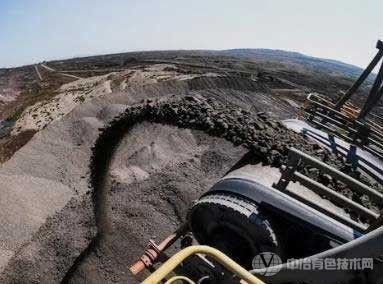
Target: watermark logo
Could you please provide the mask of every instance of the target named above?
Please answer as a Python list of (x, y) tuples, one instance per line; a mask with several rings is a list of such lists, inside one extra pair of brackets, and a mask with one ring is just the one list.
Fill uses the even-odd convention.
[(252, 265), (254, 269), (263, 269), (260, 274), (266, 276), (272, 276), (276, 274), (280, 271), (281, 267), (278, 266), (283, 263), (281, 259), (278, 255), (271, 252), (264, 252), (255, 256), (252, 262)]
[(296, 269), (301, 270), (365, 270), (370, 269), (368, 270), (373, 270), (373, 258), (353, 258), (349, 259), (345, 258), (327, 258), (323, 259), (315, 258), (313, 259), (305, 258), (301, 261), (294, 259), (287, 259), (287, 268), (292, 270)]
[[(374, 263), (373, 258), (353, 258), (349, 259), (343, 258), (327, 258), (323, 259), (315, 258), (305, 258), (300, 260), (296, 259), (288, 259), (286, 263), (286, 269), (293, 270), (364, 270), (373, 270), (373, 265)], [(257, 271), (257, 274), (268, 276), (272, 276), (278, 273), (281, 269), (282, 260), (277, 254), (270, 252), (264, 252), (255, 256), (252, 262), (253, 268), (261, 271)]]

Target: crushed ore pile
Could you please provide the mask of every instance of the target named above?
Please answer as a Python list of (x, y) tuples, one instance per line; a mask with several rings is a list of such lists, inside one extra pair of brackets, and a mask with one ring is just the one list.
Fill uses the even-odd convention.
[[(105, 158), (109, 158), (113, 150), (111, 141), (117, 142), (125, 132), (134, 123), (145, 120), (174, 125), (180, 127), (201, 130), (212, 136), (223, 138), (237, 146), (241, 145), (250, 150), (256, 159), (268, 165), (279, 167), (286, 163), (289, 149), (295, 147), (342, 171), (347, 171), (351, 175), (380, 191), (383, 191), (378, 184), (373, 184), (358, 171), (350, 172), (342, 157), (332, 153), (314, 143), (310, 143), (301, 136), (285, 128), (281, 122), (271, 118), (264, 113), (253, 114), (247, 111), (232, 105), (222, 104), (212, 99), (207, 99), (201, 96), (184, 96), (186, 97), (161, 100), (146, 100), (143, 104), (129, 108), (122, 114), (113, 120), (100, 136), (94, 149), (102, 151), (103, 156), (95, 152), (90, 165), (97, 170), (92, 170), (92, 185), (96, 190), (101, 174), (96, 165), (107, 165)], [(298, 169), (316, 180), (327, 180), (327, 185), (358, 201), (368, 207), (374, 207), (365, 196), (361, 196), (351, 191), (339, 182), (321, 174), (319, 170), (309, 166), (303, 166)], [(105, 151), (105, 145), (109, 146), (109, 156)], [(105, 159), (99, 161), (99, 156)]]
[[(149, 239), (161, 240), (175, 230), (183, 220), (191, 203), (207, 190), (246, 154), (250, 151), (256, 160), (277, 168), (286, 162), (289, 148), (295, 147), (343, 171), (350, 171), (342, 159), (284, 127), (281, 123), (264, 112), (278, 103), (268, 100), (269, 91), (262, 83), (244, 78), (211, 75), (152, 83), (144, 87), (137, 86), (87, 100), (85, 104), (78, 106), (65, 116), (53, 122), (40, 132), (3, 167), (3, 174), (14, 174), (15, 168), (25, 174), (47, 167), (47, 163), (39, 160), (49, 161), (49, 176), (44, 172), (38, 172), (39, 176), (67, 185), (67, 202), (57, 205), (55, 213), (47, 213), (43, 223), (28, 241), (23, 242), (14, 255), (6, 259), (0, 278), (0, 283), (19, 283), (25, 281), (32, 283), (136, 283), (126, 268), (141, 255)], [(327, 179), (328, 186), (372, 208), (378, 210), (366, 197), (357, 195), (336, 180), (330, 180), (316, 169), (301, 166), (300, 170), (317, 180)], [(380, 191), (380, 185), (374, 184), (358, 172), (349, 173)], [(33, 166), (19, 163), (32, 156)], [(256, 112), (246, 109), (249, 105), (257, 105)]]

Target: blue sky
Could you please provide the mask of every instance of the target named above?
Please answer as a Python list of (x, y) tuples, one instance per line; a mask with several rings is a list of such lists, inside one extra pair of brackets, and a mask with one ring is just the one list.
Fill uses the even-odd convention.
[(189, 49), (269, 48), (281, 49), (301, 52), (313, 56), (336, 59), (349, 63), (364, 67), (376, 51), (374, 46), (378, 38), (383, 39), (383, 27), (382, 22), (383, 0), (225, 0), (111, 0), (107, 1), (89, 0), (0, 0), (0, 67), (18, 66), (52, 59), (140, 50)]

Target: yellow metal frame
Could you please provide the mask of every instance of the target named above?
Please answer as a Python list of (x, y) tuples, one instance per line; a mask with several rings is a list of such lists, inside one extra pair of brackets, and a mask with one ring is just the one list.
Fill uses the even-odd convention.
[(175, 276), (169, 279), (169, 280), (164, 283), (167, 284), (172, 284), (177, 282), (175, 281), (182, 281), (189, 284), (195, 284), (195, 282), (184, 276)]
[[(161, 281), (168, 275), (183, 261), (192, 255), (197, 254), (203, 254), (209, 256), (215, 260), (241, 279), (250, 284), (264, 284), (264, 282), (260, 280), (234, 261), (224, 254), (218, 250), (208, 246), (190, 246), (180, 251), (173, 256), (168, 260), (153, 273), (141, 283), (143, 284), (157, 284)], [(170, 279), (165, 283), (172, 283), (177, 280), (182, 280), (187, 282), (185, 283), (194, 283), (189, 279), (182, 276), (176, 276)]]
[[(298, 113), (299, 118), (305, 118), (305, 111), (311, 104), (313, 100), (326, 106), (330, 108), (334, 108), (335, 104), (329, 100), (319, 95), (312, 93), (310, 93), (306, 98)], [(355, 121), (358, 117), (361, 110), (359, 108), (348, 102), (344, 104), (338, 112), (342, 113), (342, 114), (350, 119), (350, 120)], [(383, 127), (372, 120), (367, 118), (366, 122), (373, 130), (383, 136)], [(383, 117), (375, 114), (369, 114), (379, 121), (383, 121)]]
[[(305, 109), (310, 106), (311, 103), (310, 98), (314, 98), (317, 102), (321, 103), (331, 108), (335, 108), (335, 104), (331, 101), (317, 94), (311, 93), (306, 97), (306, 98), (299, 112), (299, 117), (302, 117), (304, 114), (304, 109)], [(348, 102), (343, 105), (339, 111), (340, 112), (351, 119), (356, 120), (361, 110), (360, 108), (356, 106), (349, 102)], [(383, 128), (379, 125), (370, 120), (367, 120), (368, 124), (372, 125), (371, 126), (376, 128), (381, 131)], [(379, 116), (375, 114), (369, 114), (372, 116), (376, 117), (376, 119), (383, 121), (383, 117)]]

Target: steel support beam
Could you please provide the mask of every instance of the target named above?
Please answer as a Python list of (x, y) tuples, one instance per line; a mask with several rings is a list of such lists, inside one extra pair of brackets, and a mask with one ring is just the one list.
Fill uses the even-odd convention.
[(370, 63), (357, 80), (350, 88), (336, 103), (334, 108), (337, 110), (341, 110), (340, 109), (350, 98), (366, 79), (381, 59), (383, 56), (383, 42), (379, 40), (378, 41), (376, 46), (379, 50), (378, 52)]
[(380, 94), (380, 90), (383, 80), (383, 62), (380, 67), (379, 71), (375, 80), (373, 86), (370, 91), (369, 95), (366, 102), (363, 107), (358, 117), (359, 120), (364, 120), (365, 118), (378, 101), (380, 97), (379, 92)]
[[(382, 98), (383, 94), (383, 85), (378, 92), (372, 97), (370, 101), (366, 102), (366, 103), (359, 115), (358, 120), (363, 120), (367, 116), (374, 106), (376, 106), (380, 99)], [(383, 78), (383, 71), (382, 73), (382, 80)], [(383, 65), (382, 63), (382, 68), (380, 69), (383, 69)]]

